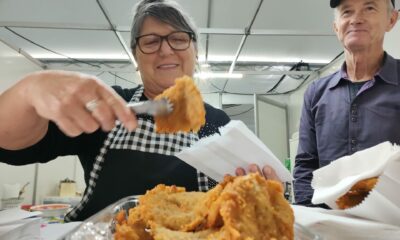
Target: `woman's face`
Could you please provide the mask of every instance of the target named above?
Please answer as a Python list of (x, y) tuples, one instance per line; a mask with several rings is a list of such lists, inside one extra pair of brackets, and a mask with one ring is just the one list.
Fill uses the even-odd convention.
[[(174, 50), (170, 47), (165, 39), (161, 43), (160, 49), (154, 53), (149, 54), (145, 54), (136, 46), (134, 53), (145, 89), (145, 95), (150, 98), (153, 98), (174, 84), (175, 79), (187, 75), (192, 77), (194, 73), (197, 53), (192, 41), (188, 49), (179, 51)], [(162, 36), (165, 36), (177, 30), (171, 26), (158, 20), (153, 17), (147, 17), (143, 23), (140, 35), (141, 36), (149, 34), (154, 34)]]

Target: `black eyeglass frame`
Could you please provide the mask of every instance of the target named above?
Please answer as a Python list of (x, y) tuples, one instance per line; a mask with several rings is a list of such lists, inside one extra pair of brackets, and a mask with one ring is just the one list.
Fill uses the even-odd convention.
[[(135, 38), (136, 42), (135, 46), (136, 45), (142, 53), (147, 54), (152, 54), (159, 51), (161, 49), (162, 43), (165, 40), (170, 47), (172, 49), (175, 51), (183, 51), (189, 48), (192, 41), (196, 41), (196, 38), (194, 33), (190, 31), (175, 31), (163, 36), (155, 34), (147, 34), (139, 36)], [(139, 42), (140, 38), (142, 38), (148, 36), (153, 36), (151, 35), (155, 36), (160, 37), (161, 40), (158, 48), (154, 51), (150, 52), (146, 52), (141, 49)], [(177, 49), (172, 46), (171, 45), (168, 39), (169, 36), (176, 33), (184, 33), (188, 34), (190, 40), (186, 48), (182, 49)]]

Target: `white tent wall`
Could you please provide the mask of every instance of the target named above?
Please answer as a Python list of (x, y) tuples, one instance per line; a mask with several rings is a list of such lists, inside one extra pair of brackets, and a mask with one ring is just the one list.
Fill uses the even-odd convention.
[(256, 134), (260, 139), (274, 154), (277, 158), (283, 162), (287, 158), (289, 154), (288, 141), (287, 142), (288, 137), (287, 116), (288, 118), (287, 109), (287, 105), (283, 103), (272, 100), (264, 96), (256, 95), (254, 97), (254, 101), (256, 113), (255, 112), (256, 126)]
[(19, 53), (9, 46), (0, 40), (0, 71), (1, 75), (0, 80), (0, 93), (1, 93), (16, 82), (19, 79), (28, 73), (36, 70), (40, 70), (40, 68), (32, 62), (27, 59), (26, 57)]
[[(0, 94), (6, 90), (10, 86), (15, 83), (15, 81), (23, 76), (29, 72), (36, 70), (39, 70), (39, 68), (28, 60), (22, 55), (15, 51), (11, 48), (0, 41), (0, 70), (1, 74), (0, 81)], [(3, 198), (3, 184), (11, 184), (20, 183), (22, 187), (22, 185), (28, 182), (31, 182), (26, 189), (25, 197), (24, 202), (28, 203), (32, 202), (33, 196), (33, 184), (35, 177), (35, 165), (33, 164), (25, 166), (18, 167), (12, 166), (6, 164), (0, 163), (0, 198)]]

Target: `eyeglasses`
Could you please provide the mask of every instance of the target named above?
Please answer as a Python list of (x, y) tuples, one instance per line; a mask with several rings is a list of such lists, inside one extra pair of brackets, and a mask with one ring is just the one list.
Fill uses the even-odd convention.
[(142, 53), (147, 54), (151, 54), (156, 52), (160, 50), (163, 40), (166, 40), (169, 46), (174, 50), (178, 51), (182, 51), (188, 49), (192, 40), (196, 40), (193, 32), (180, 31), (176, 31), (164, 36), (162, 36), (155, 34), (149, 34), (140, 36), (136, 38), (137, 45)]

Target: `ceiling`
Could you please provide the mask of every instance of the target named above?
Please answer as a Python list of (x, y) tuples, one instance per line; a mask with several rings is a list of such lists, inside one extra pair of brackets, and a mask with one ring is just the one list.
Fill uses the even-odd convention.
[[(234, 73), (243, 74), (243, 78), (233, 79), (229, 77), (219, 78), (214, 77), (198, 82), (202, 92), (206, 93), (217, 92), (243, 94), (276, 94), (289, 92), (296, 89), (310, 73), (325, 65), (343, 51), (332, 30), (333, 11), (329, 7), (328, 1), (312, 0), (177, 0), (193, 19), (199, 28), (200, 36), (200, 44), (199, 59), (203, 72)], [(133, 66), (129, 52), (129, 30), (132, 19), (132, 10), (137, 0), (7, 0), (0, 0), (0, 39), (44, 68), (74, 70), (94, 74), (110, 84), (117, 84), (129, 87), (134, 83), (140, 83), (140, 79)]]

